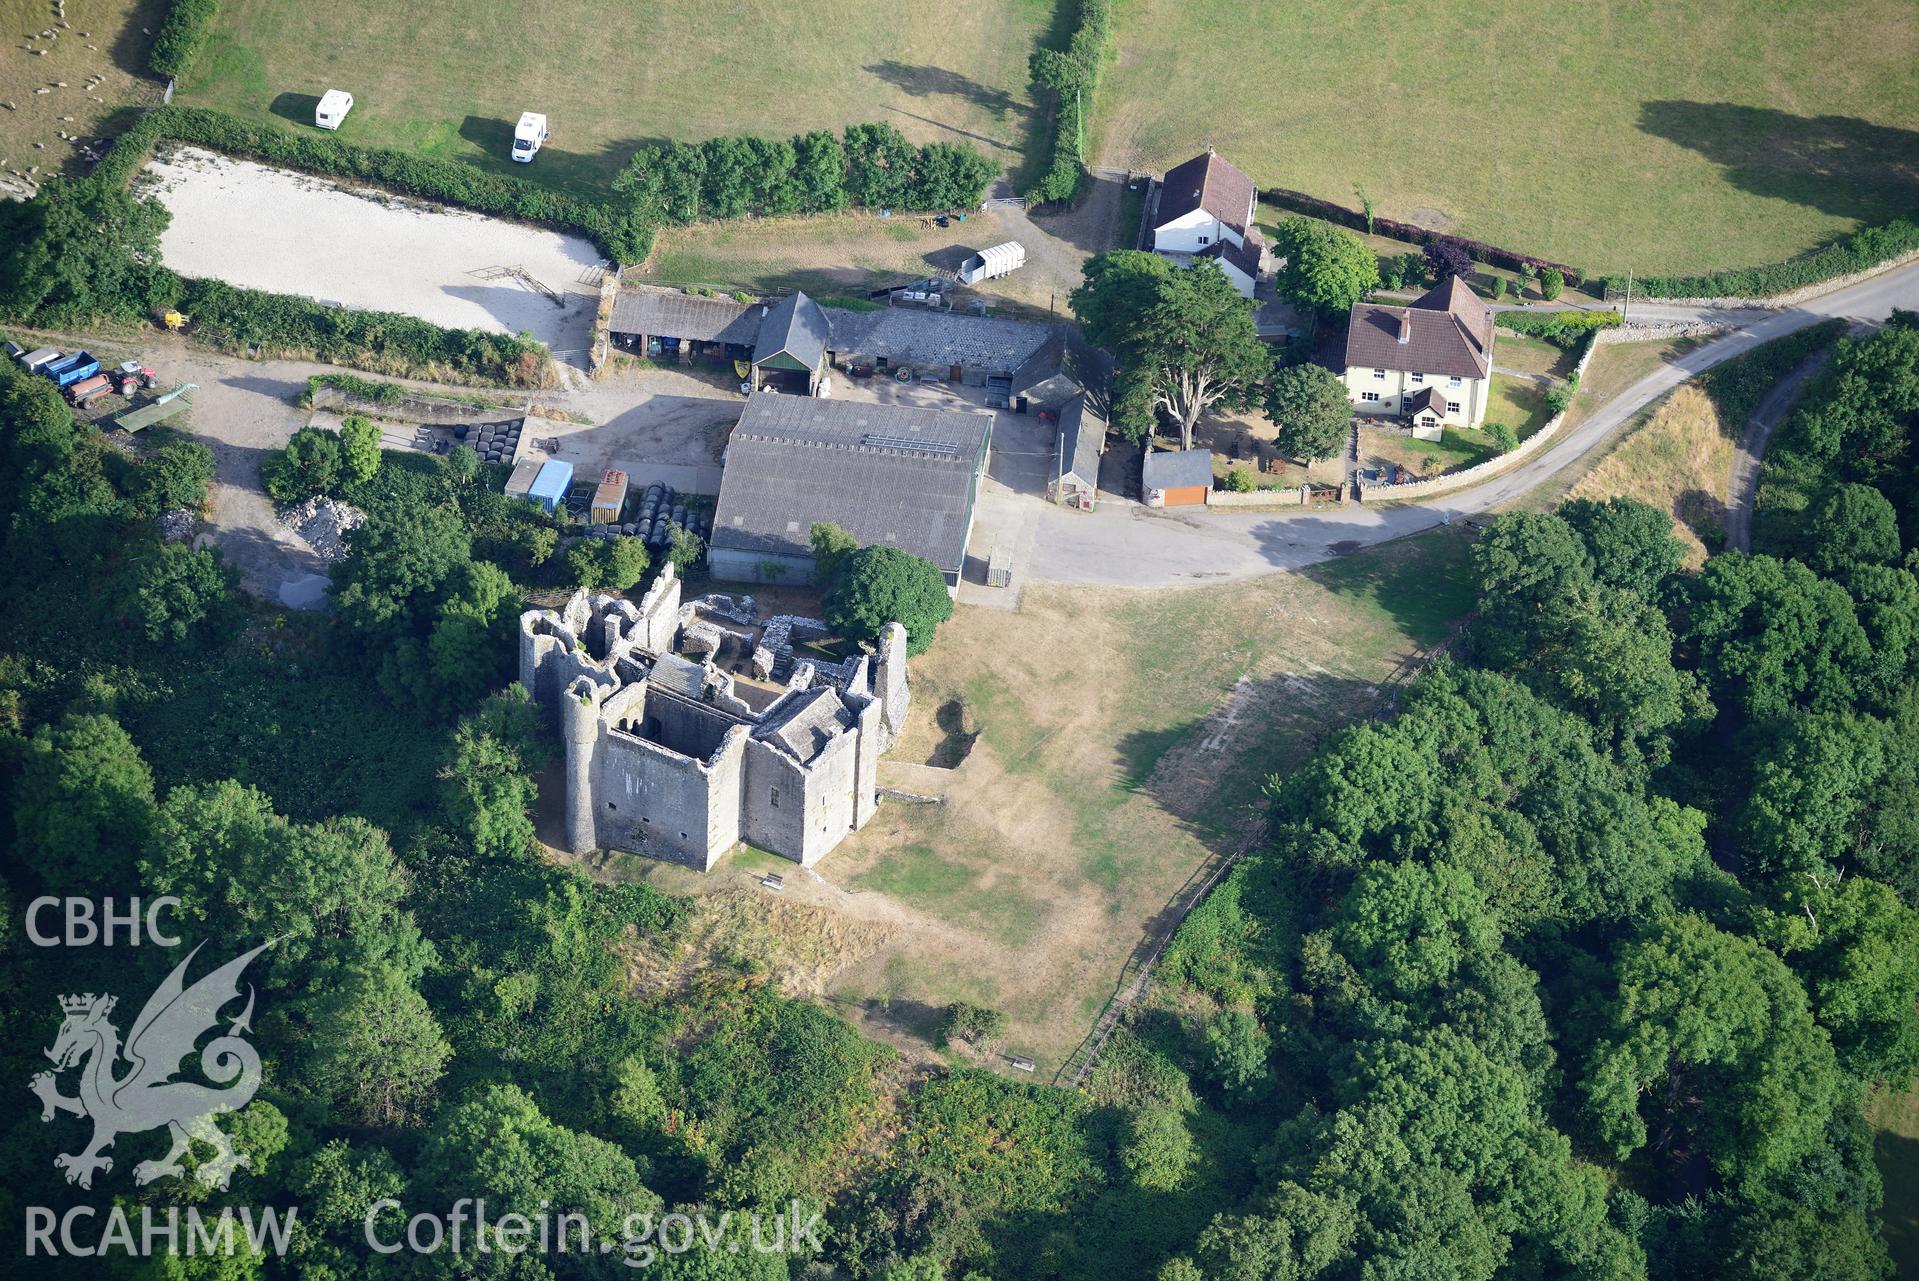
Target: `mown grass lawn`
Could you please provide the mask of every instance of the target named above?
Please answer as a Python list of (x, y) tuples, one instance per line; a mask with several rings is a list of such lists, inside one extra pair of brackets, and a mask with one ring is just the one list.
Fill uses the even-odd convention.
[[(609, 182), (642, 141), (747, 132), (778, 136), (861, 121), (889, 121), (917, 141), (971, 139), (1013, 168), (1020, 163), (1037, 120), (1029, 98), (1028, 57), (1056, 18), (1051, 0), (989, 0), (969, 5), (891, 5), (872, 0), (819, 0), (805, 5), (678, 4), (641, 0), (615, 5), (566, 0), (535, 6), (483, 0), (426, 8), (358, 0), (328, 7), (284, 0), (225, 0), (209, 51), (181, 90), (179, 101), (311, 127), (313, 101), (329, 87), (352, 91), (357, 102), (340, 134), (350, 141), (454, 158), (566, 188), (582, 189)], [(514, 122), (527, 109), (548, 113), (553, 138), (534, 162), (520, 166), (507, 158)]]
[(1546, 402), (1547, 388), (1526, 378), (1495, 373), (1490, 382), (1484, 423), (1503, 423), (1513, 428), (1517, 436), (1522, 440), (1534, 434), (1551, 417)]
[[(1497, 448), (1483, 431), (1446, 426), (1439, 441), (1420, 440), (1388, 430), (1362, 429), (1359, 440), (1359, 456), (1362, 467), (1383, 463), (1396, 463), (1420, 476), (1433, 476), (1486, 461), (1498, 454)], [(1489, 410), (1488, 421), (1496, 421)]]
[(1919, 19), (1908, 0), (1728, 0), (1712, 5), (1651, 5), (1625, 0), (1558, 6), (1523, 0), (1380, 6), (1333, 0), (1129, 0), (1120, 9), (1118, 61), (1100, 86), (1098, 152), (1105, 162), (1163, 171), (1211, 143), (1261, 183), (1289, 187), (1356, 207), (1355, 184), (1369, 192), (1379, 212), (1606, 272), (1716, 269), (1772, 261), (1809, 249), (1859, 224), (1911, 213), (1919, 193)]

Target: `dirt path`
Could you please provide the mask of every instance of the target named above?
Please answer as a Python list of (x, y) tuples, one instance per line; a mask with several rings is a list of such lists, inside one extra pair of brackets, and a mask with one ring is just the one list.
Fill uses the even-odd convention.
[(1810, 356), (1778, 382), (1755, 409), (1739, 441), (1731, 466), (1726, 524), (1727, 543), (1734, 551), (1749, 552), (1761, 461), (1771, 436), (1795, 403), (1802, 388), (1829, 360), (1832, 348), (1826, 347)]

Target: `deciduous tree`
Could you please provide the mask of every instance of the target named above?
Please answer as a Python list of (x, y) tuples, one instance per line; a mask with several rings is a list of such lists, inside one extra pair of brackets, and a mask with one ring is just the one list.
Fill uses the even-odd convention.
[(69, 714), (53, 726), (42, 726), (26, 743), (14, 800), (17, 851), (47, 886), (58, 892), (84, 892), (123, 880), (149, 839), (157, 816), (152, 774), (133, 741), (115, 720), (102, 714)]
[(1353, 233), (1327, 223), (1294, 216), (1281, 220), (1275, 232), (1274, 251), (1286, 260), (1278, 275), (1277, 286), (1282, 294), (1328, 315), (1343, 315), (1379, 286), (1378, 259)]
[(1348, 446), (1352, 430), (1352, 409), (1345, 386), (1337, 376), (1322, 366), (1306, 364), (1277, 371), (1268, 383), (1265, 398), (1266, 413), (1277, 429), (1275, 442), (1280, 451), (1290, 457), (1311, 462), (1334, 456)]
[(908, 653), (923, 654), (931, 645), (938, 625), (951, 616), (952, 604), (942, 572), (930, 562), (893, 547), (868, 546), (845, 555), (838, 572), (822, 598), (823, 617), (841, 636), (858, 641), (874, 641), (888, 622), (899, 622), (906, 628)]

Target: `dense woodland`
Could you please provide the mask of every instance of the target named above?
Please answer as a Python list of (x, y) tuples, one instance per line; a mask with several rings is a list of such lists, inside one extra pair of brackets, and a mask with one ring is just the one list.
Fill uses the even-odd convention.
[[(1906, 322), (1841, 348), (1783, 435), (1776, 465), (1806, 501), (1765, 524), (1767, 555), (1722, 554), (1688, 574), (1664, 514), (1620, 500), (1497, 518), (1474, 549), (1481, 601), (1457, 654), (1419, 679), (1390, 713), (1342, 732), (1272, 782), (1270, 836), (1185, 924), (1151, 1003), (1118, 1032), (1085, 1091), (1059, 1090), (968, 1068), (926, 1073), (814, 1003), (783, 998), (754, 965), (719, 958), (661, 981), (685, 908), (649, 890), (598, 885), (535, 857), (529, 813), (546, 744), (512, 678), (511, 618), (546, 539), (463, 462), (337, 459), (334, 483), (368, 511), (326, 617), (282, 615), (243, 599), (214, 553), (160, 544), (154, 517), (202, 496), (211, 461), (196, 445), (160, 437), (129, 452), (76, 424), (46, 382), (1, 372), (0, 743), (8, 795), (2, 1077), (22, 1083), (44, 1066), (67, 992), (115, 991), (131, 1011), (179, 957), (165, 948), (35, 949), (22, 938), (23, 905), (40, 894), (181, 896), (181, 933), (222, 953), (281, 937), (256, 965), (265, 1085), (225, 1127), (252, 1165), (222, 1194), (173, 1178), (136, 1188), (126, 1172), (164, 1137), (123, 1135), (112, 1175), (90, 1195), (66, 1186), (50, 1159), (81, 1144), (84, 1121), (43, 1122), (23, 1091), (0, 1150), (0, 1222), (16, 1233), (27, 1204), (299, 1205), (289, 1256), (116, 1262), (118, 1276), (630, 1276), (618, 1256), (371, 1255), (361, 1236), (366, 1207), (385, 1196), (426, 1211), (484, 1195), (493, 1212), (577, 1211), (609, 1231), (634, 1210), (820, 1207), (828, 1227), (819, 1257), (697, 1251), (653, 1263), (667, 1277), (976, 1278), (1882, 1278), (1889, 1274), (1863, 1096), (1908, 1084), (1919, 1060), (1919, 591), (1911, 429), (1919, 415), (1919, 329)], [(86, 1260), (36, 1264), (36, 1275), (99, 1274)]]

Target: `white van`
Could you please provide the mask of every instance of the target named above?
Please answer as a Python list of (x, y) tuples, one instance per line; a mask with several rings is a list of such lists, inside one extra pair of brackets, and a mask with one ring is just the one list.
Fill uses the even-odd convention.
[(547, 117), (542, 113), (523, 112), (516, 128), (511, 158), (517, 162), (529, 162), (538, 152), (548, 137)]
[(355, 102), (350, 93), (338, 90), (328, 90), (320, 99), (316, 109), (315, 122), (318, 127), (337, 131)]

